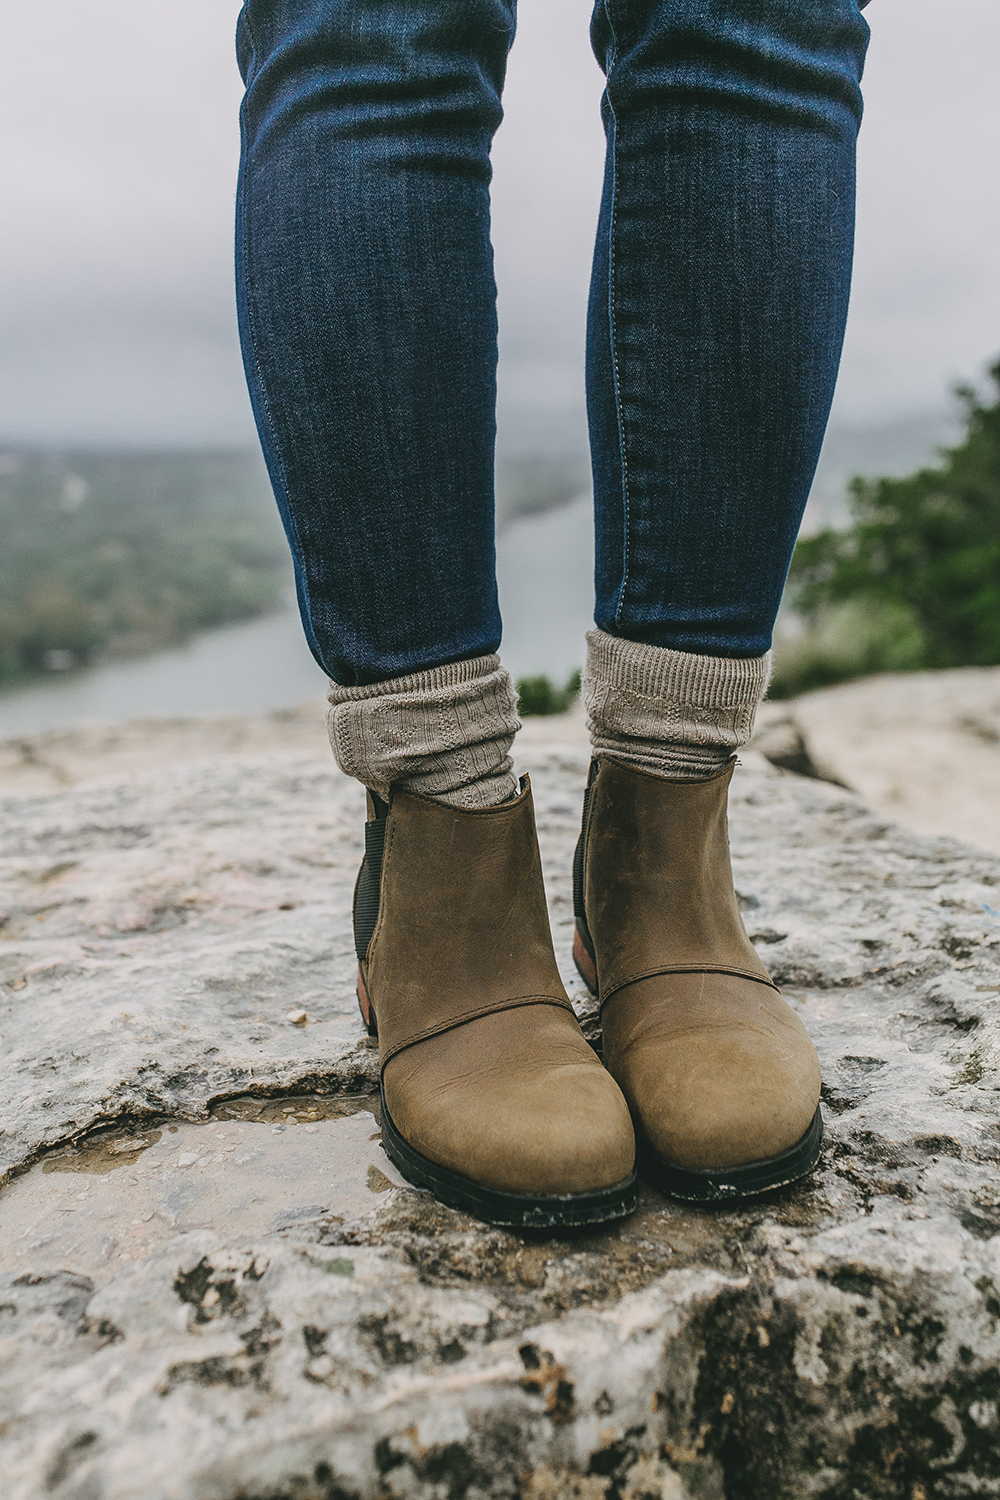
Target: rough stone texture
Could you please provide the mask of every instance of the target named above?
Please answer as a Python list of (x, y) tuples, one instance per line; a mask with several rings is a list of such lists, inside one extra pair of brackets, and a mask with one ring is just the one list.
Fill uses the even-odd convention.
[(760, 713), (754, 747), (778, 765), (838, 782), (856, 790), (870, 807), (922, 833), (949, 834), (1000, 853), (1000, 666), (872, 677), (807, 694), (784, 703), (765, 703)]
[[(239, 1234), (230, 1221), (52, 1269), (41, 1243), (0, 1276), (0, 1470), (4, 1500), (405, 1500), (707, 1498), (711, 1500), (907, 1500), (1000, 1494), (1000, 1143), (996, 1111), (1000, 1073), (1000, 859), (900, 831), (843, 791), (748, 758), (734, 785), (733, 833), (737, 883), (752, 937), (816, 1038), (824, 1068), (828, 1143), (813, 1181), (738, 1211), (694, 1211), (645, 1190), (638, 1213), (610, 1232), (556, 1239), (522, 1237), (484, 1228), (411, 1189), (380, 1184), (372, 1208), (353, 1192), (318, 1194), (315, 1213)], [(372, 1084), (374, 1059), (355, 1020), (348, 908), (361, 831), (361, 794), (313, 754), (198, 759), (3, 802), (2, 1149), (11, 1185), (0, 1198), (0, 1237), (25, 1206), (30, 1163), (41, 1194), (45, 1167), (99, 1126), (109, 1154), (124, 1137), (137, 1176), (158, 1129), (222, 1116), (229, 1096), (302, 1094), (361, 1094)], [(586, 757), (572, 742), (550, 750), (528, 740), (557, 943), (569, 981), (570, 865)], [(303, 1027), (285, 1019), (299, 1005), (310, 1017)]]
[[(0, 1172), (20, 1168), (39, 1148), (126, 1113), (166, 1112), (204, 1118), (210, 1099), (255, 1089), (356, 1088), (375, 1081), (374, 1055), (360, 1039), (352, 1002), (351, 894), (364, 816), (363, 792), (316, 759), (286, 757), (242, 762), (224, 759), (187, 762), (65, 793), (4, 800), (0, 974), (7, 1000), (3, 1130), (0, 1140)], [(303, 1006), (311, 1020), (302, 1028), (285, 1019), (292, 1007)]]
[(320, 696), (294, 707), (274, 710), (259, 715), (157, 719), (135, 719), (122, 723), (45, 730), (0, 738), (0, 791), (52, 791), (99, 777), (106, 779), (157, 765), (209, 755), (278, 752), (308, 754), (327, 762), (330, 754), (325, 725), (326, 698)]

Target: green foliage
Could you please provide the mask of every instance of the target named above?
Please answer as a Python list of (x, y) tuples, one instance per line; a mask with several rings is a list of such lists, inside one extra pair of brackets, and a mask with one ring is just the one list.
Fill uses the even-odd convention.
[(579, 694), (581, 683), (581, 674), (578, 669), (570, 675), (563, 689), (556, 688), (549, 678), (543, 675), (519, 679), (516, 685), (518, 696), (518, 711), (522, 717), (558, 714), (567, 711)]
[(900, 672), (919, 669), (924, 664), (922, 635), (910, 610), (865, 598), (818, 608), (809, 619), (800, 622), (803, 627), (797, 638), (776, 640), (774, 671), (768, 694), (771, 699), (783, 699), (849, 679), (883, 671)]
[(797, 544), (789, 580), (789, 601), (808, 623), (804, 637), (780, 654), (775, 696), (868, 672), (1000, 663), (1000, 362), (990, 371), (998, 397), (987, 406), (969, 388), (958, 392), (966, 413), (966, 433), (960, 445), (942, 452), (942, 463), (904, 478), (855, 479), (851, 485), (853, 526), (843, 531), (826, 530)]
[(250, 454), (95, 453), (54, 456), (29, 453), (0, 454), (0, 682), (81, 665), (98, 655), (133, 655), (176, 642), (202, 629), (255, 616), (277, 605), (288, 580), (287, 553), (261, 464)]

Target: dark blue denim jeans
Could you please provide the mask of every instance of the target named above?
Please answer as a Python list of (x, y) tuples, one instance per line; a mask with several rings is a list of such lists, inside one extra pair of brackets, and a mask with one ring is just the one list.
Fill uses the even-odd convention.
[[(493, 470), (497, 328), (489, 217), (490, 142), (501, 118), (501, 90), (515, 26), (515, 0), (244, 0), (237, 47), (246, 86), (237, 237), (238, 308), (246, 368), (261, 441), (292, 549), (304, 627), (317, 661), (339, 683), (355, 686), (497, 650), (501, 633), (494, 569)], [(856, 0), (597, 0), (591, 38), (608, 81), (603, 106), (608, 149), (589, 312), (586, 379), (596, 500), (596, 624), (613, 635), (697, 653), (749, 657), (766, 651), (832, 400), (847, 310), (853, 242), (855, 141), (861, 114), (859, 82), (869, 33)]]

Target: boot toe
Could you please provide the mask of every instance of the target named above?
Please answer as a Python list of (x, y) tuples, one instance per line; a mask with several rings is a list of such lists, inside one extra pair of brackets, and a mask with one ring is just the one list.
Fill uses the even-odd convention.
[(775, 991), (727, 976), (687, 975), (670, 977), (668, 994), (650, 995), (651, 989), (664, 987), (664, 977), (632, 987), (647, 992), (624, 997), (622, 1011), (633, 1010), (632, 1025), (620, 1013), (617, 1046), (612, 1045), (612, 1069), (630, 1105), (638, 1129), (657, 1156), (680, 1167), (699, 1170), (728, 1169), (775, 1158), (795, 1146), (808, 1131), (819, 1102), (820, 1076), (817, 1056), (802, 1022)]
[(632, 1125), (623, 1095), (581, 1036), (572, 1017), (555, 1007), (531, 1006), (512, 1012), (485, 1016), (409, 1048), (388, 1062), (384, 1077), (385, 1102), (397, 1130), (422, 1156), (483, 1186), (505, 1192), (542, 1196), (596, 1192), (622, 1183), (633, 1172), (635, 1149)]

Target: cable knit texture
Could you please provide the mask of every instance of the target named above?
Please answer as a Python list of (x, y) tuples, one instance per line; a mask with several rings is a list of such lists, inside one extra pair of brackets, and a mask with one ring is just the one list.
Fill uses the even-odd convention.
[(594, 754), (610, 756), (636, 769), (669, 780), (698, 780), (716, 774), (752, 736), (756, 710), (766, 691), (770, 675), (771, 654), (747, 659), (703, 656), (616, 638), (597, 629), (587, 635), (588, 655), (583, 690)]
[(474, 809), (495, 806), (517, 794), (518, 787), (509, 752), (520, 723), (516, 715), (516, 694), (510, 676), (497, 655), (489, 655), (360, 687), (329, 686), (327, 724), (334, 755), (341, 769), (386, 800), (392, 787), (424, 795), (460, 808)]

